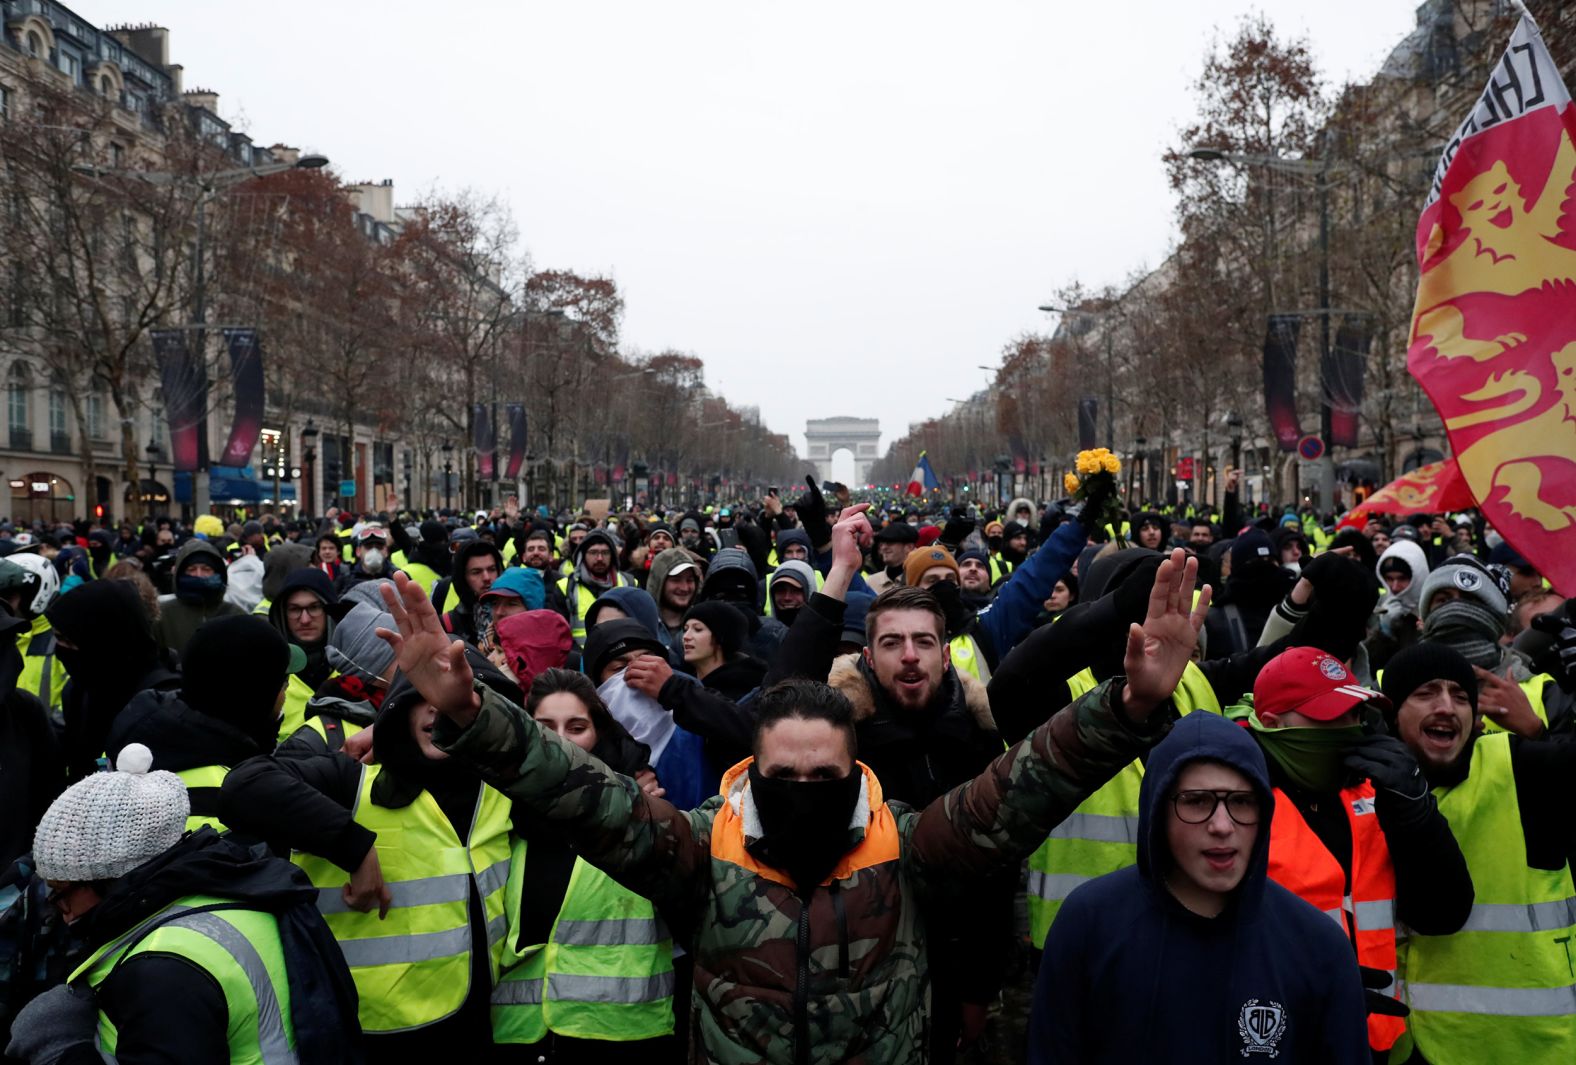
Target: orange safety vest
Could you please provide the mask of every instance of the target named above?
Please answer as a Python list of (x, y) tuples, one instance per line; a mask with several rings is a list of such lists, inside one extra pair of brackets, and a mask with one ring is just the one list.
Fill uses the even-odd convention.
[[(1390, 973), (1392, 984), (1383, 992), (1399, 999), (1395, 921), (1395, 878), (1393, 864), (1375, 811), (1373, 786), (1367, 780), (1339, 793), (1349, 822), (1352, 841), (1351, 893), (1347, 895), (1345, 872), (1287, 796), (1277, 788), (1269, 852), (1269, 877), (1336, 921), (1355, 945), (1358, 964)], [(1390, 1050), (1405, 1030), (1405, 1019), (1371, 1013), (1368, 1018), (1369, 1045), (1375, 1050)]]

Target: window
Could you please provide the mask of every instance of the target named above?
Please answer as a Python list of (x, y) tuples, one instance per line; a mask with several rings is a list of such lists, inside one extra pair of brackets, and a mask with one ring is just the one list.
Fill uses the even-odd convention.
[(110, 147), (110, 159), (112, 167), (119, 169), (123, 168), (124, 162), (124, 148), (119, 144), (111, 142)]
[(39, 34), (35, 31), (30, 31), (27, 35), (26, 42), (28, 55), (35, 57), (41, 57), (43, 53), (43, 41)]
[(113, 80), (108, 75), (101, 75), (99, 81), (99, 89), (102, 95), (109, 97), (113, 97), (115, 93)]
[(104, 396), (102, 390), (95, 387), (88, 395), (86, 403), (86, 415), (90, 437), (96, 440), (104, 438)]
[(17, 362), (11, 366), (8, 377), (8, 424), (11, 447), (31, 447), (30, 432), (30, 399), (31, 375), (25, 363)]
[(9, 91), (4, 85), (0, 85), (0, 121), (6, 120), (9, 116), (9, 106), (10, 98)]
[(75, 82), (79, 81), (80, 63), (77, 57), (61, 48), (57, 53), (58, 58), (57, 67)]

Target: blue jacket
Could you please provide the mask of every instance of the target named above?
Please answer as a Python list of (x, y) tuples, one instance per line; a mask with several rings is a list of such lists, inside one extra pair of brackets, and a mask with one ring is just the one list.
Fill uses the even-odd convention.
[[(1266, 877), (1273, 800), (1263, 753), (1243, 729), (1214, 714), (1200, 712), (1185, 716), (1151, 753), (1141, 790), (1137, 865), (1090, 881), (1073, 891), (1062, 906), (1047, 938), (1031, 1014), (1029, 1063), (1039, 1065), (1164, 1062), (1175, 1065), (1265, 1062), (1269, 1065), (1367, 1065), (1371, 1060), (1366, 1029), (1365, 999), (1353, 950), (1342, 930), (1319, 911)], [(1264, 805), (1247, 873), (1222, 914), (1210, 920), (1186, 910), (1162, 884), (1171, 859), (1165, 832), (1174, 782), (1185, 764), (1204, 759), (1224, 762), (1250, 778)]]
[(1081, 525), (1075, 521), (1068, 521), (1059, 526), (1053, 535), (1003, 582), (993, 601), (976, 615), (976, 626), (988, 636), (989, 644), (986, 648), (992, 669), (1034, 628), (1035, 620), (1060, 579), (1065, 575), (1086, 545), (1087, 537)]

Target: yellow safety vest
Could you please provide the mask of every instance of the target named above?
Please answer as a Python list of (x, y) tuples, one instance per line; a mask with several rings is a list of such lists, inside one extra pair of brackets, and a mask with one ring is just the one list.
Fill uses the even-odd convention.
[(264, 596), (259, 602), (252, 612), (254, 615), (266, 617), (270, 614), (271, 608), (271, 600)]
[(630, 891), (582, 859), (576, 858), (560, 910), (545, 944), (517, 946), (517, 928), (526, 869), (526, 844), (516, 839), (506, 895), (511, 926), (504, 953), (504, 972), (493, 992), (491, 1016), (495, 1044), (535, 1044), (550, 1032), (571, 1038), (621, 1042), (656, 1038), (674, 1032), (672, 946), (670, 933), (649, 900)]
[(363, 765), (353, 819), (377, 835), (378, 860), (393, 901), (386, 919), (349, 908), (340, 893), (349, 876), (328, 860), (298, 851), (291, 858), (319, 889), (318, 907), (340, 945), (358, 990), (360, 1023), (365, 1032), (387, 1033), (427, 1026), (455, 1014), (469, 995), (472, 945), (468, 904), (472, 887), (483, 901), (492, 979), (497, 980), (505, 935), (504, 890), (509, 871), (511, 803), (501, 792), (481, 784), (467, 842), (461, 840), (430, 793), (424, 791), (408, 806), (391, 809), (374, 804), (370, 795), (380, 767)]
[[(586, 636), (585, 618), (591, 607), (601, 594), (577, 581), (574, 582), (575, 595), (570, 597), (569, 586), (574, 577), (568, 575), (557, 582), (558, 589), (569, 603), (571, 610), (570, 624), (572, 637), (576, 642), (583, 643)], [(633, 581), (621, 572), (616, 572), (616, 587), (633, 587)]]
[[(1040, 949), (1064, 899), (1080, 884), (1134, 864), (1137, 858), (1140, 789), (1144, 772), (1142, 760), (1133, 760), (1074, 810), (1030, 857), (1027, 898), (1032, 943)], [(1179, 712), (1184, 714), (1199, 710), (1220, 714), (1222, 710), (1211, 684), (1196, 664), (1190, 661), (1172, 698)], [(1095, 688), (1098, 682), (1088, 667), (1066, 681), (1074, 699)]]
[(973, 636), (965, 633), (949, 640), (950, 660), (953, 668), (972, 676), (984, 683), (988, 684), (991, 678), (991, 671), (983, 653)]
[(322, 739), (328, 751), (335, 752), (341, 750), (345, 739), (358, 733), (366, 727), (346, 719), (336, 717), (332, 736), (322, 715), (318, 714), (307, 718), (302, 728), (314, 732)]
[[(181, 957), (208, 974), (222, 992), (228, 1008), (227, 1039), (230, 1065), (275, 1065), (296, 1062), (296, 1038), (291, 1018), (288, 974), (276, 917), (259, 910), (240, 908), (232, 900), (196, 895), (182, 898), (127, 933), (101, 947), (70, 975), (69, 983), (83, 982), (93, 990), (106, 981), (122, 959), (149, 952)], [(101, 1010), (95, 1039), (96, 1049), (113, 1062), (119, 1032)]]
[(334, 535), (342, 542), (341, 551), (342, 562), (353, 564), (355, 559), (353, 542), (354, 536), (354, 531), (353, 527), (349, 529), (336, 529)]
[[(1546, 728), (1548, 723), (1543, 695), (1546, 684), (1554, 682), (1553, 678), (1547, 673), (1541, 673), (1517, 683), (1526, 695), (1533, 710)], [(1483, 722), (1485, 734), (1507, 731), (1498, 722), (1484, 715)], [(1375, 685), (1381, 687), (1384, 674), (1382, 669), (1375, 673)]]
[[(282, 709), (282, 718), (276, 739), (281, 742), (292, 734), (306, 722), (305, 707), (314, 694), (312, 687), (297, 675), (291, 674), (288, 679), (285, 699)], [(331, 672), (330, 676), (338, 676), (337, 672)]]
[[(771, 592), (772, 585), (778, 573), (774, 571), (767, 576), (767, 589), (765, 609), (766, 616), (775, 617), (775, 610)], [(824, 584), (824, 578), (820, 572), (811, 568), (815, 575), (815, 588), (806, 593), (806, 601), (813, 592), (820, 591)]]
[(218, 791), (229, 771), (229, 767), (213, 765), (190, 768), (174, 772), (186, 786), (193, 812), (186, 818), (186, 831), (194, 831), (206, 825), (221, 833), (227, 831), (227, 827), (212, 813), (203, 812), (217, 809)]
[(423, 563), (407, 561), (394, 567), (402, 570), (408, 575), (410, 579), (422, 587), (424, 594), (430, 597), (432, 591), (440, 577), (436, 571)]
[(1555, 872), (1529, 867), (1512, 766), (1509, 734), (1481, 735), (1473, 748), (1468, 776), (1461, 784), (1434, 792), (1467, 861), (1476, 895), (1471, 914), (1462, 930), (1448, 936), (1409, 935), (1400, 952), (1414, 1045), (1435, 1065), (1479, 1065), (1486, 1062), (1554, 1063), (1576, 1061), (1576, 970), (1572, 962), (1576, 925), (1576, 890), (1568, 864)]
[(40, 615), (31, 620), (28, 632), (18, 638), (16, 646), (23, 659), (23, 668), (17, 683), (18, 689), (36, 695), (48, 710), (60, 711), (62, 693), (68, 674), (55, 652), (56, 640), (51, 626), (46, 616)]

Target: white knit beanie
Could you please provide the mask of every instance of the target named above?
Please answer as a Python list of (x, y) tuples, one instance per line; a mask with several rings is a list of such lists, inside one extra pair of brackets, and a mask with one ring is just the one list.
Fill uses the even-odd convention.
[(184, 783), (173, 772), (150, 770), (154, 756), (146, 746), (133, 742), (119, 752), (118, 770), (94, 774), (76, 783), (57, 798), (42, 817), (36, 832), (32, 854), (39, 875), (47, 880), (77, 882), (117, 879), (174, 846), (182, 838), (191, 805)]

